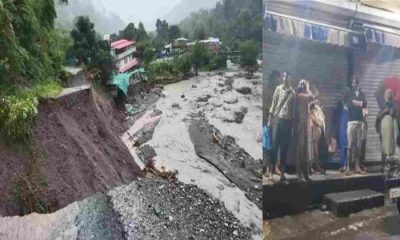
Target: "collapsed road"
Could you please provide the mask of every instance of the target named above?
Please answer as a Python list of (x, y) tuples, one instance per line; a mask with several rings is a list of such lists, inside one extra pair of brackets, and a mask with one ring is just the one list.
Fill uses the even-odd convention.
[(237, 240), (250, 238), (250, 229), (244, 228), (234, 216), (225, 208), (221, 202), (212, 198), (202, 190), (193, 185), (188, 185), (177, 182), (173, 182), (157, 177), (140, 179), (130, 184), (116, 188), (104, 194), (96, 194), (82, 201), (75, 202), (54, 213), (41, 215), (33, 214), (22, 217), (8, 217), (0, 218), (0, 239), (24, 239), (37, 240), (72, 239), (85, 240), (89, 239), (110, 240), (126, 240), (141, 239), (145, 240), (162, 239), (228, 239)]
[[(154, 92), (149, 92), (151, 103), (144, 109), (140, 109), (140, 113), (127, 120), (129, 128), (121, 137), (122, 142), (126, 145), (135, 162), (144, 171), (147, 165), (155, 164), (154, 169), (161, 169), (160, 173), (174, 173), (172, 174), (157, 174), (163, 177), (142, 178), (138, 173), (138, 179), (133, 181), (121, 180), (119, 184), (129, 184), (115, 188), (115, 184), (109, 184), (106, 178), (96, 172), (92, 173), (100, 179), (102, 193), (80, 200), (94, 191), (99, 192), (94, 188), (89, 191), (79, 190), (80, 196), (70, 198), (60, 206), (70, 205), (49, 214), (0, 217), (0, 238), (13, 239), (88, 239), (137, 239), (174, 239), (172, 235), (185, 239), (261, 239), (261, 210), (259, 206), (261, 195), (259, 174), (256, 170), (259, 164), (261, 170), (261, 117), (261, 74), (257, 73), (254, 79), (245, 79), (244, 74), (237, 70), (221, 74), (213, 73), (201, 73), (198, 77), (166, 86), (162, 94), (157, 91), (156, 95), (163, 96), (155, 103)], [(77, 130), (67, 134), (80, 141), (89, 139), (84, 134), (93, 134), (93, 140), (88, 145), (92, 147), (100, 147), (92, 159), (97, 159), (100, 151), (106, 155), (115, 154), (106, 146), (102, 146), (99, 138), (109, 138), (108, 132), (104, 133), (100, 127), (93, 129), (87, 124), (88, 131), (79, 125), (80, 118), (73, 119), (68, 117), (70, 109), (81, 112), (85, 112), (85, 105), (79, 108), (73, 106), (86, 102), (67, 95), (66, 110), (61, 113), (57, 121), (66, 119), (84, 131)], [(212, 128), (218, 138), (226, 139), (219, 143), (210, 138), (205, 143), (215, 149), (214, 155), (204, 155), (197, 151), (189, 130), (194, 118), (198, 112), (202, 112), (206, 118), (203, 124), (213, 124)], [(101, 110), (102, 125), (118, 134), (122, 133), (112, 116), (109, 103), (96, 94), (93, 103), (94, 111)], [(54, 131), (60, 136), (59, 129), (67, 129), (66, 125), (56, 123), (53, 130), (46, 133), (50, 142)], [(214, 157), (224, 161), (226, 155), (231, 163), (217, 164)], [(52, 146), (55, 152), (59, 148), (64, 149), (68, 146), (67, 142), (61, 146)], [(101, 165), (93, 165), (102, 173), (106, 174)], [(226, 168), (240, 174), (235, 178)], [(59, 162), (54, 162), (53, 166), (61, 171), (66, 168), (58, 168)], [(78, 169), (82, 161), (74, 162), (74, 168)], [(89, 187), (94, 183), (85, 179)], [(116, 160), (123, 163), (127, 157)], [(66, 182), (73, 178), (64, 178)], [(76, 182), (77, 187), (82, 183)]]

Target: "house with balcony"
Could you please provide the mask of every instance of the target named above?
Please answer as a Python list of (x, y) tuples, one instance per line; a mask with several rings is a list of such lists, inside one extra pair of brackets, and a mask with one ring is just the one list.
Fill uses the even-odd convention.
[(117, 41), (111, 42), (111, 55), (113, 56), (116, 66), (118, 67), (119, 73), (123, 73), (128, 72), (133, 70), (137, 67), (139, 66), (139, 61), (140, 60), (135, 57), (136, 49), (136, 43), (135, 41), (131, 41), (124, 39), (122, 39)]

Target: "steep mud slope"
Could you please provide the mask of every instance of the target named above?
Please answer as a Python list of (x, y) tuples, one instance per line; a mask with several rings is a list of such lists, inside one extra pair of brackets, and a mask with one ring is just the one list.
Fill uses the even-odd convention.
[(38, 207), (44, 211), (54, 211), (65, 206), (70, 203), (84, 198), (97, 192), (103, 192), (109, 189), (131, 181), (142, 174), (129, 151), (119, 137), (122, 128), (114, 115), (115, 110), (109, 100), (97, 94), (89, 88), (68, 94), (55, 100), (47, 100), (40, 103), (38, 116), (34, 127), (32, 149), (24, 154), (20, 154), (7, 147), (0, 150), (0, 215), (9, 215), (24, 214), (33, 210), (37, 211)]

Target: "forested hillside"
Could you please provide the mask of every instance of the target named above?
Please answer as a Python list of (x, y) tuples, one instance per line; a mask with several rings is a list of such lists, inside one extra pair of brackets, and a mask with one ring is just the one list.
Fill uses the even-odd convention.
[(103, 34), (108, 34), (115, 33), (124, 28), (126, 24), (124, 22), (117, 14), (98, 10), (94, 5), (97, 1), (87, 0), (69, 0), (69, 5), (61, 4), (57, 4), (56, 8), (57, 12), (57, 16), (56, 23), (63, 29), (70, 31), (74, 28), (75, 19), (79, 16), (87, 16), (94, 23), (96, 32)]
[(190, 15), (190, 14), (195, 12), (201, 9), (210, 9), (214, 8), (218, 0), (203, 0), (199, 1), (187, 0), (181, 0), (181, 3), (174, 7), (164, 18), (166, 21), (172, 24), (176, 24), (180, 22)]
[(179, 26), (183, 33), (183, 35), (192, 39), (200, 39), (204, 37), (220, 37), (227, 46), (233, 48), (238, 48), (241, 42), (248, 40), (253, 40), (261, 45), (262, 37), (262, 0), (224, 0), (217, 3), (215, 8), (210, 10), (201, 10), (198, 12), (191, 14), (191, 16), (182, 21)]
[[(8, 83), (9, 84), (27, 82), (31, 82), (37, 80), (44, 80), (54, 76), (60, 68), (64, 59), (63, 52), (63, 48), (62, 33), (54, 29), (54, 21), (56, 17), (55, 5), (55, 1), (51, 0), (29, 1), (22, 1), (2, 0), (0, 3), (0, 84)], [(58, 1), (66, 3), (66, 0)]]

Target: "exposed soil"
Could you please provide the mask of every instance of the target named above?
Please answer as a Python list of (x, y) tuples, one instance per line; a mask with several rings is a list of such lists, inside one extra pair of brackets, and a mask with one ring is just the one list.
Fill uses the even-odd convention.
[(114, 118), (115, 109), (111, 101), (95, 93), (90, 89), (72, 93), (55, 100), (47, 100), (40, 103), (38, 116), (33, 131), (33, 141), (32, 146), (36, 146), (35, 152), (39, 152), (40, 158), (32, 158), (32, 154), (19, 154), (11, 148), (7, 148), (0, 151), (0, 190), (3, 194), (0, 199), (0, 215), (16, 215), (30, 212), (21, 203), (13, 199), (16, 179), (21, 175), (29, 173), (32, 165), (36, 165), (38, 172), (33, 174), (39, 175), (41, 180), (43, 190), (38, 196), (49, 211), (54, 211), (65, 206), (70, 203), (87, 197), (96, 192), (102, 192), (125, 183), (131, 182), (142, 174), (129, 151), (116, 133), (121, 133), (123, 129), (117, 119)]

